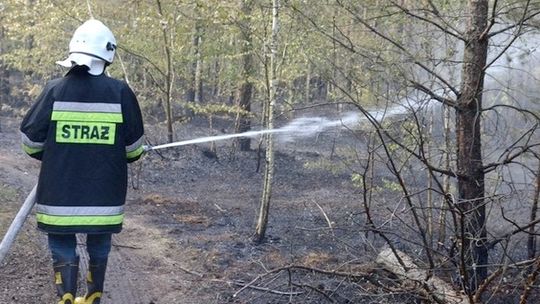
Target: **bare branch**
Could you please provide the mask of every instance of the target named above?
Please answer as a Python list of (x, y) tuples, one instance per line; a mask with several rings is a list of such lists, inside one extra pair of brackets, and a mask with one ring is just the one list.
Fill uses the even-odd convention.
[[(525, 132), (518, 138), (514, 142), (513, 144), (506, 148), (503, 154), (508, 154), (502, 161), (488, 164), (483, 167), (484, 173), (490, 172), (496, 169), (497, 167), (511, 163), (517, 158), (529, 152), (534, 150), (534, 147), (540, 146), (540, 143), (538, 143), (517, 147), (516, 146), (521, 140), (527, 137), (530, 139), (531, 137), (538, 128), (538, 124), (535, 124), (534, 126)], [(513, 154), (510, 153), (518, 148), (518, 151)]]
[[(499, 54), (494, 57), (491, 62), (490, 62), (483, 68), (483, 72), (484, 71), (497, 61), (502, 55), (506, 53), (506, 52), (520, 36), (525, 20), (527, 20), (526, 14), (527, 14), (530, 2), (530, 0), (527, 0), (523, 13), (522, 17), (520, 20), (516, 25), (518, 28), (516, 32), (513, 36), (510, 42), (501, 50)], [(480, 40), (486, 38), (487, 31), (480, 36)], [(487, 35), (488, 40), (491, 36), (492, 35)], [(539, 11), (537, 14), (540, 13)]]
[[(488, 38), (490, 38), (500, 34), (517, 27), (520, 27), (527, 24), (526, 22), (532, 19), (540, 14), (540, 11), (539, 11), (523, 18), (518, 22), (505, 27), (494, 32), (492, 32), (488, 34)], [(527, 5), (531, 2), (529, 1), (528, 0)]]
[(480, 40), (485, 39), (485, 36), (489, 34), (489, 32), (494, 25), (495, 24), (496, 14), (496, 9), (498, 4), (498, 0), (495, 0), (493, 4), (492, 11), (492, 16), (491, 16), (489, 24), (480, 36)]
[(526, 304), (532, 288), (532, 285), (534, 285), (540, 272), (540, 256), (538, 257), (537, 257), (535, 262), (534, 265), (534, 269), (532, 273), (528, 276), (524, 287), (524, 291), (520, 298), (520, 304)]
[(143, 55), (141, 55), (125, 47), (119, 46), (118, 47), (118, 48), (135, 57), (141, 58), (142, 59), (147, 62), (163, 76), (167, 76), (166, 75), (152, 60), (147, 57)]
[(443, 97), (437, 94), (430, 89), (426, 87), (420, 83), (413, 80), (409, 81), (411, 82), (414, 88), (423, 92), (428, 95), (433, 99), (453, 108), (457, 108), (457, 103), (453, 100)]
[(527, 229), (539, 223), (540, 223), (540, 219), (537, 219), (533, 221), (528, 223), (527, 225), (521, 226), (520, 226), (516, 223), (512, 221), (507, 218), (504, 218), (508, 221), (514, 225), (517, 228), (489, 242), (487, 246), (490, 248), (494, 247), (495, 245), (503, 240), (507, 239), (512, 236), (522, 232), (526, 232)]
[[(392, 4), (400, 9), (405, 14), (422, 21), (432, 25), (438, 28), (443, 32), (455, 38), (464, 42), (466, 41), (461, 33), (456, 29), (455, 29), (445, 22), (445, 27), (438, 23), (432, 20), (414, 13), (409, 9), (406, 8), (394, 1), (392, 1)], [(429, 3), (436, 13), (438, 11), (430, 0)], [(436, 16), (440, 17), (441, 16), (437, 13)]]
[(389, 42), (403, 52), (410, 58), (413, 63), (440, 81), (453, 92), (456, 96), (460, 96), (460, 92), (456, 88), (440, 75), (420, 61), (415, 59), (413, 55), (402, 45), (397, 42), (393, 39), (387, 36), (377, 29), (371, 25), (354, 11), (350, 8), (344, 5), (340, 0), (336, 0), (336, 2), (349, 12), (356, 20), (362, 24), (372, 32), (376, 35), (385, 40)]

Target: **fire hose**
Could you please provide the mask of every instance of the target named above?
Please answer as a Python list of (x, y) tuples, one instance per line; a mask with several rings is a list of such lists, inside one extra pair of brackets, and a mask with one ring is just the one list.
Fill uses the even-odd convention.
[[(0, 266), (1, 266), (15, 240), (17, 235), (22, 228), (35, 203), (36, 197), (37, 183), (27, 197), (13, 220), (0, 244)], [(216, 140), (221, 140), (225, 139), (250, 135), (253, 133), (261, 133), (260, 131), (258, 132), (248, 132), (241, 134), (207, 137), (193, 140), (189, 140), (155, 146), (144, 145), (143, 149), (146, 153), (154, 150), (173, 147)]]
[[(241, 133), (210, 136), (187, 140), (170, 143), (162, 144), (156, 146), (144, 145), (143, 149), (145, 153), (161, 149), (181, 146), (229, 139), (241, 137), (254, 137), (259, 135), (276, 133), (293, 134), (297, 134), (301, 136), (308, 136), (321, 131), (327, 128), (336, 127), (342, 127), (348, 124), (354, 123), (359, 121), (359, 117), (357, 113), (350, 113), (342, 118), (333, 121), (319, 117), (315, 118), (297, 118), (287, 125), (277, 129), (268, 129), (256, 131), (249, 131)], [(35, 203), (37, 185), (35, 185), (18, 212), (5, 235), (0, 244), (0, 267), (17, 235), (31, 211)]]
[(24, 202), (7, 231), (5, 235), (0, 244), (0, 266), (12, 245), (18, 233), (22, 227), (27, 217), (31, 211), (35, 203), (37, 184), (36, 184)]

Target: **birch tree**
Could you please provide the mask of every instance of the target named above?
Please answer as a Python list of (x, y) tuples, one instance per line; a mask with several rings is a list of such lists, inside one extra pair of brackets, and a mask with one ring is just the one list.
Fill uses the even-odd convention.
[[(241, 14), (240, 19), (238, 22), (242, 59), (242, 78), (238, 89), (237, 98), (238, 114), (237, 112), (235, 131), (238, 133), (249, 131), (251, 127), (251, 121), (248, 114), (251, 110), (251, 106), (254, 88), (254, 83), (253, 83), (255, 75), (254, 67), (254, 47), (253, 43), (251, 18), (254, 2), (253, 0), (240, 0)], [(249, 138), (238, 139), (238, 144), (241, 151), (250, 151), (251, 139)]]
[[(277, 64), (278, 41), (279, 27), (279, 22), (280, 0), (272, 0), (272, 20), (271, 35), (269, 43), (269, 50), (270, 62), (269, 77), (270, 81), (269, 94), (264, 114), (265, 118), (265, 125), (266, 129), (273, 129), (274, 125), (274, 109), (276, 101), (276, 93), (278, 81)], [(266, 149), (263, 185), (263, 189), (259, 212), (254, 238), (255, 243), (260, 243), (264, 239), (268, 221), (272, 190), (272, 184), (274, 176), (274, 144), (272, 134), (266, 134), (265, 139)]]

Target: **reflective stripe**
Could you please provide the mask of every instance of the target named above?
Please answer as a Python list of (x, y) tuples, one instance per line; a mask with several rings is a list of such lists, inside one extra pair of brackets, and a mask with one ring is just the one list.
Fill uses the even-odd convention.
[(126, 147), (126, 153), (129, 153), (134, 151), (138, 149), (138, 148), (142, 146), (143, 142), (143, 136), (142, 136), (132, 144), (127, 146)]
[(38, 153), (43, 151), (45, 149), (39, 148), (32, 148), (27, 146), (23, 144), (22, 147), (25, 152), (26, 153), (30, 155)]
[(125, 154), (128, 159), (135, 158), (141, 155), (144, 151), (142, 144), (140, 147), (133, 151)]
[(127, 146), (126, 147), (126, 157), (129, 159), (135, 158), (139, 156), (144, 152), (143, 145), (143, 136), (142, 136), (132, 144)]
[(94, 112), (115, 113), (121, 113), (121, 104), (117, 103), (95, 103), (77, 102), (55, 101), (53, 105), (53, 111), (63, 111), (86, 112)]
[(94, 226), (113, 225), (117, 225), (122, 224), (124, 216), (123, 214), (118, 215), (102, 216), (61, 216), (49, 215), (41, 213), (36, 213), (38, 222), (44, 224), (48, 225), (63, 226)]
[(70, 121), (99, 122), (122, 123), (123, 121), (123, 117), (121, 113), (112, 113), (90, 112), (71, 112), (57, 111), (53, 111), (52, 114), (51, 120), (56, 121)]
[(114, 215), (118, 215), (124, 213), (124, 206), (86, 206), (82, 207), (74, 206), (52, 206), (40, 204), (36, 204), (36, 212), (49, 215), (66, 216), (86, 216), (91, 215), (91, 216)]
[(123, 122), (123, 117), (120, 103), (95, 103), (79, 102), (59, 101), (55, 101), (53, 105), (53, 110), (51, 119), (54, 121), (68, 121), (91, 122), (98, 122), (121, 123)]
[(21, 137), (22, 143), (26, 146), (30, 148), (37, 149), (43, 149), (45, 143), (43, 142), (37, 142), (33, 141), (30, 139), (28, 137), (25, 133), (21, 132)]
[(62, 277), (60, 272), (55, 272), (55, 284), (60, 284), (64, 283), (62, 281)]

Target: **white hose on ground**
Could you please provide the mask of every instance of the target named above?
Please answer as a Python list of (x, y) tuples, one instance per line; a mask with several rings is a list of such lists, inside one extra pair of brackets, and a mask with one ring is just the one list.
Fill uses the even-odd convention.
[(30, 213), (35, 202), (37, 183), (27, 197), (25, 201), (16, 215), (0, 244), (0, 265), (1, 265), (13, 243), (18, 233), (22, 227), (27, 217)]

